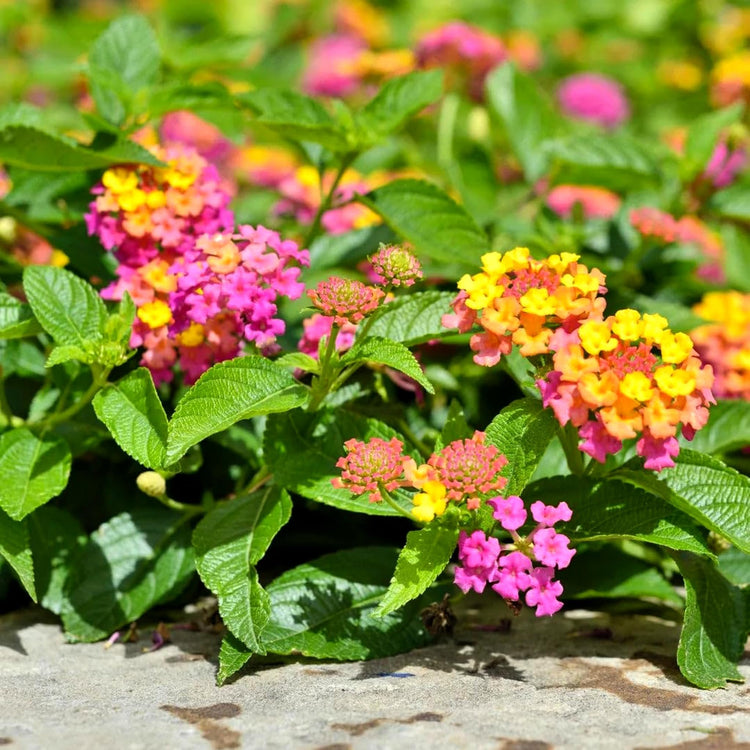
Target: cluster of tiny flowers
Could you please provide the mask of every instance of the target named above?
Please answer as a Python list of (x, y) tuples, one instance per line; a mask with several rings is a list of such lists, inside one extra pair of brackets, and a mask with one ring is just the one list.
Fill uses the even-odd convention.
[(568, 218), (572, 215), (575, 205), (579, 206), (585, 219), (599, 218), (609, 219), (617, 212), (621, 204), (621, 199), (617, 194), (605, 188), (595, 186), (573, 185), (557, 185), (546, 195), (546, 202), (548, 207), (561, 217)]
[(554, 531), (555, 523), (569, 521), (573, 514), (565, 501), (554, 507), (538, 501), (530, 506), (532, 517), (537, 523), (533, 530), (523, 538), (517, 531), (526, 523), (527, 513), (522, 499), (518, 496), (498, 497), (486, 501), (493, 509), (493, 516), (512, 537), (512, 544), (502, 545), (498, 539), (478, 530), (468, 534), (462, 530), (459, 538), (458, 553), (460, 564), (455, 570), (454, 583), (466, 594), (470, 589), (481, 594), (489, 583), (494, 591), (507, 601), (517, 603), (524, 591), (526, 605), (536, 607), (536, 616), (552, 615), (562, 607), (559, 597), (563, 590), (562, 583), (554, 580), (555, 568), (562, 569), (567, 567), (575, 553), (569, 546), (569, 537)]
[(628, 101), (620, 84), (608, 77), (592, 73), (582, 73), (569, 76), (563, 80), (557, 90), (557, 99), (563, 111), (567, 115), (596, 124), (609, 129), (615, 128), (627, 120), (630, 114)]
[(332, 478), (331, 482), (334, 487), (346, 489), (356, 496), (368, 493), (370, 502), (382, 502), (381, 490), (391, 492), (404, 484), (404, 466), (403, 443), (395, 437), (388, 441), (378, 438), (372, 438), (366, 443), (353, 438), (343, 443), (348, 454), (338, 459), (336, 466), (341, 469), (341, 476)]
[(423, 276), (420, 262), (410, 250), (402, 246), (396, 245), (381, 245), (378, 251), (368, 258), (371, 272), (370, 277), (376, 283), (388, 287), (411, 286)]
[(703, 365), (694, 350), (692, 340), (684, 333), (671, 333), (663, 316), (624, 309), (602, 321), (584, 321), (577, 330), (569, 332), (561, 328), (553, 334), (549, 347), (553, 352), (553, 370), (536, 382), (542, 394), (544, 406), (552, 408), (560, 424), (573, 423), (583, 441), (578, 448), (601, 462), (621, 449), (623, 439), (638, 438), (637, 453), (645, 459), (645, 468), (658, 470), (675, 465), (673, 459), (678, 453), (677, 428), (682, 425), (682, 435), (688, 439), (709, 419), (707, 405), (714, 402), (711, 387), (714, 379), (711, 367)]
[(692, 245), (700, 250), (704, 257), (697, 269), (697, 275), (705, 280), (721, 284), (725, 278), (723, 266), (724, 258), (724, 245), (721, 237), (696, 216), (687, 215), (677, 219), (670, 214), (653, 207), (634, 208), (630, 213), (630, 223), (644, 237), (657, 239), (666, 244), (679, 243)]
[(358, 323), (378, 307), (385, 294), (383, 290), (356, 280), (339, 277), (331, 277), (318, 283), (315, 289), (311, 289), (307, 291), (313, 305), (325, 315), (331, 317), (334, 323), (339, 326)]
[(465, 275), (457, 284), (461, 291), (453, 302), (454, 313), (443, 317), (443, 325), (466, 333), (477, 323), (483, 330), (471, 337), (470, 346), (475, 353), (474, 361), (483, 366), (493, 366), (517, 344), (524, 356), (548, 353), (553, 330), (561, 326), (567, 331), (573, 330), (584, 319), (601, 319), (605, 305), (603, 296), (605, 277), (598, 269), (590, 270), (578, 261), (579, 255), (564, 253), (539, 260), (531, 258), (528, 248), (516, 248), (503, 254), (493, 252), (482, 256), (482, 272), (473, 276)]
[(701, 317), (710, 322), (691, 331), (691, 337), (702, 360), (712, 366), (715, 374), (714, 393), (719, 398), (750, 400), (750, 295), (734, 291), (707, 293), (693, 309)]
[[(303, 321), (303, 334), (298, 343), (298, 350), (316, 359), (319, 357), (320, 340), (330, 336), (335, 318), (316, 313)], [(357, 328), (355, 324), (346, 322), (337, 330), (335, 345), (336, 351), (341, 352), (348, 350), (353, 344)]]

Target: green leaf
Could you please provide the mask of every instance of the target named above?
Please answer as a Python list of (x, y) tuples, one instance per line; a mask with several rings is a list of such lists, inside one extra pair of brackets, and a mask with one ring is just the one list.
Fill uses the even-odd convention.
[(450, 523), (451, 519), (442, 516), (421, 529), (409, 532), (405, 545), (399, 555), (395, 570), (388, 589), (374, 614), (375, 617), (382, 617), (396, 610), (421, 595), (438, 577), (449, 563), (457, 544), (459, 529)]
[(489, 251), (488, 239), (467, 212), (450, 197), (436, 186), (426, 181), (411, 179), (400, 179), (389, 183), (357, 199), (377, 213), (393, 230), (411, 243), (419, 255), (466, 270), (473, 270), (478, 266), (481, 255)]
[(26, 521), (29, 530), (36, 585), (40, 604), (45, 608), (59, 615), (62, 611), (66, 601), (64, 590), (67, 578), (70, 573), (72, 560), (86, 540), (86, 536), (82, 526), (74, 516), (58, 507), (49, 504), (30, 515)]
[(265, 88), (238, 95), (236, 100), (256, 114), (255, 121), (271, 129), (283, 137), (293, 140), (317, 143), (333, 151), (342, 152), (352, 151), (355, 144), (342, 127), (317, 100), (289, 90)]
[[(306, 498), (352, 512), (385, 516), (400, 515), (385, 502), (371, 503), (367, 496), (355, 496), (347, 490), (334, 488), (330, 479), (341, 476), (341, 470), (336, 467), (337, 460), (345, 454), (344, 442), (352, 437), (365, 441), (375, 436), (388, 441), (392, 437), (403, 438), (385, 424), (375, 419), (366, 418), (340, 410), (338, 412), (322, 411), (311, 413), (296, 411), (275, 415), (268, 418), (264, 435), (263, 455), (277, 483)], [(408, 510), (412, 504), (407, 496), (401, 504)], [(395, 493), (396, 500), (401, 496)]]
[(710, 206), (720, 217), (746, 222), (750, 222), (750, 187), (742, 184), (738, 184), (727, 188), (716, 193), (712, 198), (710, 202)]
[(557, 434), (557, 422), (551, 410), (543, 408), (540, 400), (530, 397), (526, 397), (513, 402), (503, 409), (486, 428), (486, 441), (496, 447), (509, 461), (502, 474), (509, 479), (503, 491), (505, 495), (515, 495), (520, 494), (533, 475), (552, 438)]
[(216, 507), (198, 524), (193, 535), (197, 569), (205, 585), (217, 596), (222, 619), (231, 632), (255, 653), (265, 653), (261, 635), (270, 615), (268, 596), (259, 583), (255, 566), (265, 553), (274, 537), (290, 518), (292, 505), (287, 493), (274, 485), (263, 490)]
[(137, 93), (155, 83), (159, 75), (161, 56), (157, 39), (151, 26), (142, 15), (126, 15), (115, 19), (93, 44), (88, 57), (89, 78), (93, 97), (100, 113), (113, 124), (120, 124), (132, 111), (132, 100)]
[(629, 464), (617, 472), (617, 476), (662, 498), (703, 525), (721, 535), (745, 552), (750, 552), (750, 479), (727, 466), (717, 458), (683, 448), (675, 461), (675, 466), (661, 471), (657, 476), (647, 472), (629, 468)]
[(719, 555), (718, 562), (719, 570), (731, 583), (744, 586), (750, 585), (750, 554), (741, 551), (735, 548), (731, 548)]
[(371, 101), (355, 114), (355, 120), (358, 127), (360, 142), (363, 147), (373, 145), (383, 137), (395, 131), (407, 120), (438, 99), (442, 93), (443, 72), (439, 70), (415, 72), (391, 79), (384, 84)]
[(438, 451), (448, 444), (456, 440), (461, 440), (469, 438), (473, 435), (474, 431), (468, 424), (465, 418), (463, 409), (461, 405), (457, 400), (451, 401), (445, 423), (435, 446), (435, 451)]
[(151, 374), (146, 368), (138, 368), (115, 383), (109, 383), (97, 393), (93, 401), (94, 410), (97, 416), (106, 426), (119, 446), (130, 456), (147, 468), (156, 469), (165, 467), (168, 427), (167, 417), (155, 388)]
[(307, 354), (300, 352), (290, 352), (276, 359), (275, 363), (280, 366), (289, 367), (294, 369), (298, 368), (306, 372), (318, 373), (320, 369), (319, 361)]
[(309, 390), (299, 383), (288, 370), (260, 356), (248, 356), (217, 364), (206, 371), (181, 399), (169, 424), (167, 463), (174, 463), (192, 446), (209, 436), (225, 429), (237, 422), (252, 417), (277, 412), (282, 412), (305, 405)]
[(397, 612), (378, 619), (371, 615), (385, 594), (396, 560), (396, 551), (389, 548), (370, 547), (347, 550), (325, 556), (286, 572), (268, 586), (272, 615), (262, 637), (268, 652), (281, 654), (298, 653), (304, 656), (342, 660), (372, 659), (404, 652), (429, 642), (429, 638), (419, 620), (418, 613), (428, 602), (442, 598), (443, 589), (432, 589)]
[(558, 177), (557, 182), (603, 186), (615, 190), (628, 190), (651, 186), (659, 181), (660, 171), (657, 163), (650, 151), (644, 147), (640, 141), (621, 135), (602, 135), (588, 134), (571, 136), (551, 143), (550, 150), (557, 167), (555, 173)]
[(29, 305), (4, 292), (0, 292), (0, 339), (10, 339), (34, 336), (43, 331), (42, 327), (35, 318)]
[(560, 572), (560, 579), (564, 586), (564, 598), (619, 598), (623, 597), (656, 599), (682, 606), (682, 599), (656, 568), (612, 546), (608, 545), (600, 549), (578, 552), (574, 558), (570, 567)]
[(736, 400), (717, 401), (710, 409), (708, 421), (704, 427), (697, 431), (692, 441), (684, 441), (682, 445), (694, 451), (711, 454), (724, 453), (743, 448), (750, 444), (750, 402)]
[(677, 653), (677, 658), (682, 674), (691, 682), (701, 688), (710, 689), (725, 687), (727, 681), (744, 682), (736, 666), (743, 653), (748, 634), (748, 625), (747, 600), (742, 591), (724, 578), (716, 567), (714, 562), (690, 554), (682, 553), (674, 556), (685, 582), (687, 598), (683, 626)]
[(557, 505), (561, 501), (566, 501), (572, 511), (572, 520), (559, 528), (574, 541), (628, 538), (653, 543), (675, 550), (684, 550), (711, 557), (712, 553), (706, 544), (706, 533), (687, 516), (656, 496), (622, 481), (612, 480), (597, 480), (583, 477), (567, 476), (540, 480), (528, 486), (523, 496), (530, 501), (540, 499), (549, 504)]
[(24, 291), (35, 315), (43, 327), (59, 345), (71, 345), (79, 347), (85, 351), (87, 343), (100, 340), (107, 321), (107, 312), (103, 302), (93, 287), (72, 273), (63, 269), (49, 266), (28, 266), (24, 271), (23, 279)]
[(452, 312), (451, 304), (457, 295), (451, 292), (427, 291), (403, 296), (383, 305), (374, 313), (369, 331), (370, 335), (385, 338), (411, 346), (455, 333), (455, 331), (445, 328), (441, 322), (444, 315)]
[(34, 510), (62, 492), (67, 484), (71, 466), (71, 456), (66, 442), (60, 438), (49, 434), (41, 439), (25, 427), (3, 433), (0, 438), (0, 507), (14, 520), (21, 520)]
[(745, 106), (739, 102), (729, 107), (708, 113), (694, 119), (688, 129), (685, 145), (684, 158), (687, 169), (685, 175), (686, 180), (691, 179), (702, 172), (707, 165), (723, 130), (740, 120)]
[(560, 118), (549, 100), (545, 97), (531, 77), (517, 70), (513, 63), (505, 63), (494, 70), (488, 77), (486, 83), (487, 98), (490, 109), (500, 119), (512, 149), (522, 166), (526, 180), (534, 182), (545, 174), (549, 161), (549, 155), (542, 144), (558, 134), (562, 126)]
[(66, 581), (65, 592), (66, 601), (61, 614), (66, 633), (71, 640), (90, 642), (105, 638), (122, 626), (137, 619), (155, 605), (170, 600), (182, 590), (194, 572), (194, 567), (189, 528), (184, 518), (164, 508), (154, 507), (123, 513), (112, 518), (93, 533), (73, 562), (73, 571)]
[(67, 344), (54, 347), (49, 354), (45, 363), (46, 368), (72, 361), (76, 361), (88, 364), (95, 363), (96, 359), (93, 347), (88, 347), (85, 349), (76, 345)]
[(407, 347), (400, 343), (387, 339), (368, 335), (362, 343), (357, 343), (342, 357), (341, 364), (348, 365), (359, 362), (371, 362), (398, 370), (414, 380), (430, 394), (434, 394), (434, 388), (425, 375), (417, 360)]
[(34, 575), (34, 568), (26, 521), (14, 521), (0, 509), (0, 557), (6, 560), (17, 575), (24, 588), (35, 603), (37, 598)]
[(247, 649), (245, 645), (230, 632), (227, 632), (222, 639), (219, 654), (219, 665), (216, 678), (216, 684), (221, 687), (228, 679), (242, 668), (252, 656), (253, 652)]
[[(726, 277), (726, 284), (727, 288), (739, 290), (745, 292), (750, 292), (750, 238), (744, 226), (723, 223), (720, 229), (725, 249), (725, 255), (723, 265)], [(746, 194), (750, 198), (750, 190)]]

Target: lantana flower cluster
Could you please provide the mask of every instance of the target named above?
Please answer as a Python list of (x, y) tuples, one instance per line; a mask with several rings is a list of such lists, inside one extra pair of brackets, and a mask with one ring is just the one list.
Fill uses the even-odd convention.
[(714, 393), (718, 398), (750, 400), (750, 295), (734, 291), (718, 292), (708, 292), (693, 309), (695, 313), (710, 322), (691, 331), (691, 337), (702, 360), (713, 367), (715, 374)]
[(645, 460), (645, 468), (659, 470), (672, 466), (680, 448), (675, 434), (681, 426), (683, 436), (690, 439), (708, 420), (708, 405), (715, 402), (711, 390), (713, 379), (712, 367), (702, 364), (694, 349), (692, 340), (684, 333), (672, 333), (665, 318), (657, 314), (640, 314), (637, 310), (623, 309), (601, 321), (587, 320), (574, 331), (556, 330), (550, 342), (554, 369), (537, 381), (545, 406), (552, 408), (560, 424), (572, 423), (584, 441), (579, 448), (600, 462), (621, 449), (623, 440), (637, 438), (636, 450)]
[(584, 219), (590, 219), (598, 218), (609, 219), (618, 211), (621, 204), (621, 199), (616, 193), (603, 187), (587, 185), (574, 185), (562, 184), (554, 187), (546, 196), (546, 204), (558, 215), (567, 219), (571, 216), (576, 205), (580, 206)]
[(568, 115), (610, 129), (616, 128), (629, 118), (630, 112), (628, 101), (620, 84), (607, 76), (595, 73), (578, 73), (570, 76), (562, 81), (557, 91), (558, 101), (563, 111)]
[(554, 507), (539, 501), (532, 503), (530, 510), (536, 525), (525, 537), (517, 532), (526, 523), (528, 514), (520, 496), (498, 497), (486, 501), (493, 509), (493, 518), (511, 535), (512, 543), (504, 544), (480, 529), (468, 534), (463, 530), (460, 534), (458, 545), (459, 566), (455, 569), (454, 582), (466, 594), (470, 589), (481, 594), (489, 583), (493, 590), (508, 602), (518, 602), (523, 594), (527, 605), (536, 607), (536, 616), (553, 615), (563, 606), (558, 598), (563, 592), (562, 584), (554, 579), (555, 569), (565, 569), (576, 552), (569, 547), (570, 539), (553, 528), (557, 522), (570, 520), (573, 513), (565, 501)]
[(539, 261), (532, 258), (527, 248), (519, 247), (503, 254), (495, 252), (482, 255), (482, 273), (463, 276), (458, 283), (460, 292), (453, 304), (454, 313), (444, 316), (443, 325), (467, 332), (477, 323), (483, 330), (471, 337), (470, 346), (475, 353), (474, 360), (480, 365), (493, 366), (516, 345), (524, 356), (548, 353), (552, 332), (559, 326), (571, 331), (584, 319), (601, 319), (604, 308), (605, 276), (597, 269), (590, 270), (579, 262), (579, 255), (564, 253)]

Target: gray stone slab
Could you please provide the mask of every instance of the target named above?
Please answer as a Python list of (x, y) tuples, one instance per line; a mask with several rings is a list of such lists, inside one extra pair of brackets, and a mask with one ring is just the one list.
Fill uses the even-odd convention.
[[(150, 644), (147, 630), (141, 629), (141, 641), (104, 648), (103, 644), (68, 645), (53, 619), (36, 609), (0, 617), (0, 747), (47, 750), (203, 748), (210, 750), (238, 748), (315, 748), (319, 750), (443, 747), (501, 750), (667, 748), (690, 750), (750, 748), (750, 687), (741, 683), (711, 693), (690, 687), (680, 675), (673, 660), (680, 627), (676, 623), (642, 615), (612, 615), (574, 610), (552, 618), (537, 619), (526, 613), (515, 619), (509, 632), (487, 629), (508, 611), (485, 600), (466, 613), (454, 639), (400, 656), (360, 663), (302, 662), (282, 664), (266, 663), (246, 668), (234, 682), (218, 689), (214, 684), (219, 636), (213, 632), (172, 631), (172, 642), (155, 652), (143, 653)], [(745, 678), (750, 677), (749, 651), (739, 667)]]

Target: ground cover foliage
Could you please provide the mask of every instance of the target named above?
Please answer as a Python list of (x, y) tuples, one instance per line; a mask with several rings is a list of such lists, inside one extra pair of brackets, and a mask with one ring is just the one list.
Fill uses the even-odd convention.
[(702, 689), (742, 680), (737, 668), (750, 632), (750, 180), (747, 174), (750, 12), (739, 4), (651, 0), (635, 3), (462, 3), (461, 10), (419, 0), (268, 2), (209, 7), (181, 2), (156, 3), (147, 16), (108, 3), (8, 3), (0, 11), (9, 76), (0, 85), (0, 603), (6, 609), (34, 601), (59, 616), (71, 642), (127, 637), (131, 623), (172, 618), (180, 606), (210, 592), (224, 628), (217, 681), (229, 679), (257, 655), (366, 660), (409, 650), (451, 633), (450, 601), (473, 589), (544, 617), (578, 604), (682, 619), (677, 661), (685, 678)]

